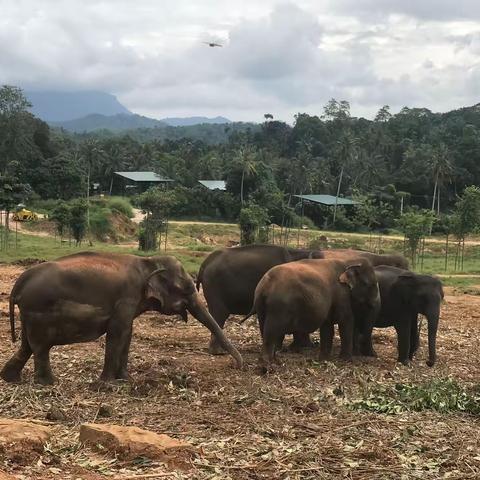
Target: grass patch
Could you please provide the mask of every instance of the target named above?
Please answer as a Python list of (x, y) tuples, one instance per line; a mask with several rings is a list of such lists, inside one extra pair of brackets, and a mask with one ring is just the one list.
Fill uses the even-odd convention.
[(395, 414), (412, 411), (434, 410), (443, 413), (466, 413), (480, 416), (480, 385), (473, 389), (467, 389), (461, 386), (454, 380), (450, 378), (432, 380), (424, 384), (419, 385), (399, 383), (392, 387), (382, 387), (371, 390), (363, 399), (351, 401), (349, 406), (353, 409), (385, 414)]
[(0, 262), (10, 263), (26, 259), (53, 260), (63, 256), (84, 251), (98, 251), (103, 252), (126, 253), (142, 256), (166, 255), (172, 255), (178, 258), (182, 263), (187, 272), (191, 274), (196, 274), (204, 257), (203, 255), (198, 256), (175, 250), (167, 250), (167, 252), (140, 252), (136, 247), (127, 248), (117, 245), (95, 241), (93, 246), (89, 246), (86, 240), (81, 246), (75, 247), (73, 241), (71, 246), (68, 241), (62, 241), (56, 240), (52, 237), (41, 237), (22, 234), (18, 234), (16, 242), (14, 232), (10, 235), (10, 244), (8, 250), (0, 251)]

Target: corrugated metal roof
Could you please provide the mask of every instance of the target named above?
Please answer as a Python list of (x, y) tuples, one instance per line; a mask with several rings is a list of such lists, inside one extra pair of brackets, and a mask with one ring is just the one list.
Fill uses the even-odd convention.
[(356, 205), (360, 203), (347, 198), (339, 197), (336, 203), (336, 197), (331, 195), (317, 194), (319, 195), (296, 195), (294, 196), (304, 200), (329, 206), (334, 206), (337, 202), (337, 205)]
[(154, 172), (150, 171), (137, 171), (133, 172), (115, 172), (115, 174), (136, 182), (170, 182), (174, 180), (164, 177)]
[(199, 180), (199, 184), (200, 183), (207, 188), (211, 190), (226, 190), (226, 182), (222, 180)]

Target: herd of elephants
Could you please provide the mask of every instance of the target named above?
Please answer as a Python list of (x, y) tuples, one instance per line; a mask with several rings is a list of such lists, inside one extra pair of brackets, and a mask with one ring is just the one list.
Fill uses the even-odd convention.
[[(33, 353), (34, 361), (34, 378), (37, 383), (50, 384), (54, 382), (49, 356), (52, 346), (92, 341), (106, 333), (105, 360), (100, 380), (107, 382), (129, 379), (127, 366), (134, 319), (147, 310), (170, 315), (181, 315), (186, 322), (188, 312), (209, 329), (212, 334), (209, 349), (211, 354), (230, 353), (240, 368), (243, 364), (242, 356), (222, 331), (226, 320), (231, 314), (244, 314), (244, 320), (253, 314), (257, 315), (263, 346), (259, 362), (261, 370), (268, 371), (282, 346), (286, 334), (293, 334), (293, 341), (288, 348), (298, 350), (311, 345), (310, 334), (318, 330), (320, 334), (320, 358), (325, 359), (331, 355), (334, 325), (338, 325), (341, 345), (340, 357), (348, 362), (353, 355), (376, 356), (371, 340), (373, 327), (395, 327), (398, 339), (398, 361), (407, 364), (413, 357), (419, 345), (418, 314), (426, 315), (428, 325), (428, 365), (433, 366), (436, 359), (436, 338), (443, 292), (441, 281), (434, 276), (417, 274), (409, 270), (408, 262), (403, 255), (384, 255), (349, 249), (303, 250), (271, 245), (253, 245), (215, 250), (204, 260), (197, 275), (196, 284), (177, 259), (171, 256), (140, 257), (135, 255), (87, 252), (74, 254), (34, 266), (23, 272), (16, 281), (10, 294), (9, 311), (12, 339), (16, 341), (15, 320), (15, 305), (19, 308), (21, 321), (21, 345), (1, 370), (0, 375), (7, 382), (20, 382), (22, 369)], [(208, 309), (203, 303), (198, 293), (202, 287)]]

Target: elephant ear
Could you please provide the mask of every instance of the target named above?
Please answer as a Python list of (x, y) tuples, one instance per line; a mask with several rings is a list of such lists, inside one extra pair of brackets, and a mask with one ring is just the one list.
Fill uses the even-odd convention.
[(164, 302), (165, 290), (164, 284), (165, 280), (162, 275), (166, 270), (166, 267), (162, 267), (155, 270), (149, 274), (146, 280), (145, 291), (145, 295), (147, 299), (154, 299), (158, 301), (163, 305)]
[(361, 267), (361, 264), (354, 264), (356, 265), (351, 265), (347, 266), (344, 272), (340, 275), (338, 279), (340, 283), (343, 283), (348, 285), (350, 289), (353, 289), (357, 281), (358, 268)]
[(397, 280), (394, 285), (392, 290), (395, 294), (399, 296), (403, 302), (410, 302), (417, 286), (417, 283), (415, 274), (411, 272), (405, 272), (398, 276)]

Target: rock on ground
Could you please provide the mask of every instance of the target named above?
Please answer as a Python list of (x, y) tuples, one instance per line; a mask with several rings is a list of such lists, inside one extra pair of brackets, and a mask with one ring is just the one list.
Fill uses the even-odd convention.
[(13, 476), (2, 471), (0, 471), (0, 480), (16, 480), (16, 477)]
[(194, 449), (191, 444), (174, 439), (166, 435), (144, 430), (137, 427), (127, 427), (108, 424), (92, 424), (81, 424), (80, 431), (80, 441), (94, 446), (99, 445), (113, 453), (118, 454), (126, 458), (131, 459), (140, 456), (167, 461), (167, 463), (180, 461), (182, 463), (194, 453)]
[(15, 420), (3, 418), (0, 418), (0, 446), (6, 450), (8, 450), (8, 446), (15, 444), (19, 444), (37, 451), (42, 451), (44, 443), (51, 437), (51, 430), (49, 427), (22, 420)]
[(0, 480), (17, 480), (16, 478), (11, 475), (7, 473), (3, 472), (0, 469)]

